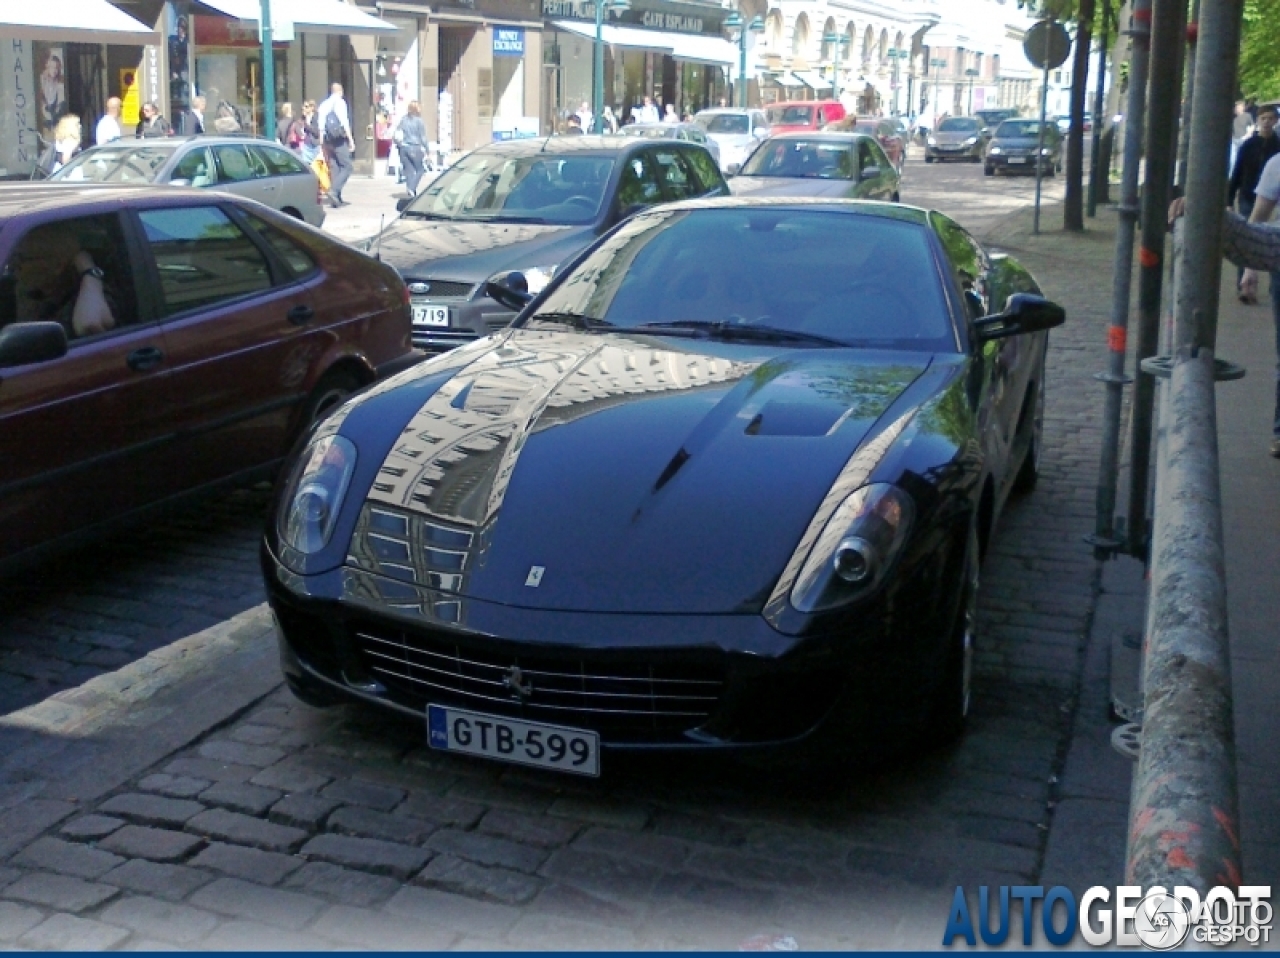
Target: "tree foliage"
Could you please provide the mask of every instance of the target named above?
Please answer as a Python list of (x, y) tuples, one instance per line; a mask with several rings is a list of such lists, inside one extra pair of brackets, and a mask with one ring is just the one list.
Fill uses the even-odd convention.
[(1280, 32), (1276, 29), (1280, 20), (1280, 0), (1245, 0), (1241, 53), (1239, 64), (1239, 86), (1244, 96), (1263, 101), (1280, 99)]

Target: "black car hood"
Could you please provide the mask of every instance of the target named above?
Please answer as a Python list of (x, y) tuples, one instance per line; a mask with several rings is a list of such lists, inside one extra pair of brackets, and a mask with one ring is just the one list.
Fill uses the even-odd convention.
[(736, 196), (764, 197), (769, 196), (823, 197), (845, 197), (853, 195), (856, 184), (847, 179), (802, 177), (735, 176), (729, 182), (731, 193)]
[(514, 329), (472, 362), (458, 369), (413, 412), (366, 495), (350, 548), (347, 564), (446, 593), (525, 608), (628, 613), (744, 613), (759, 611), (830, 487), (856, 449), (883, 428), (876, 425), (890, 405), (930, 366), (930, 354), (787, 348), (656, 337)]
[(486, 280), (499, 271), (557, 265), (578, 252), (596, 238), (594, 224), (575, 226), (526, 224), (503, 222), (448, 221), (416, 219), (403, 216), (391, 223), (373, 244), (382, 260), (394, 266), (406, 280), (435, 278), (471, 282)]

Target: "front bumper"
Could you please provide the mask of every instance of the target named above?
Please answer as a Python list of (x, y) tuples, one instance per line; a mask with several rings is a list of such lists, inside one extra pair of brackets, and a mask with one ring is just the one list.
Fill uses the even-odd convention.
[[(321, 697), (360, 700), (422, 719), (429, 703), (597, 731), (608, 750), (799, 750), (827, 754), (834, 743), (840, 750), (900, 719), (911, 724), (928, 678), (921, 676), (912, 642), (890, 641), (885, 617), (870, 609), (861, 627), (837, 634), (797, 638), (779, 634), (759, 615), (688, 616), (578, 613), (528, 610), (448, 596), (349, 567), (301, 578), (282, 567), (264, 542), (262, 557), (269, 599), (276, 618), (282, 667), (291, 685)], [(513, 665), (532, 678), (534, 690), (526, 699), (509, 692), (502, 680)], [(917, 609), (936, 607), (922, 597)]]
[(926, 147), (926, 155), (938, 159), (968, 159), (981, 156), (983, 151), (981, 143), (967, 146), (961, 145), (954, 146), (946, 145)]
[[(1035, 156), (1030, 154), (1020, 155), (1012, 155), (1002, 154), (994, 155), (988, 154), (985, 160), (987, 165), (997, 171), (1035, 173), (1037, 166), (1037, 160)], [(1041, 171), (1053, 168), (1055, 160), (1053, 156), (1043, 156), (1038, 159)]]

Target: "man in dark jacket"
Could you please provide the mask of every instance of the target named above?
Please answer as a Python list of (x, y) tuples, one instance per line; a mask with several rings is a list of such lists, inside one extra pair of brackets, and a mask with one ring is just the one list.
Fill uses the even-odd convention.
[[(1266, 105), (1259, 109), (1256, 132), (1240, 145), (1231, 176), (1229, 190), (1229, 205), (1236, 207), (1241, 215), (1248, 220), (1256, 201), (1256, 191), (1263, 169), (1270, 158), (1280, 153), (1280, 136), (1276, 135), (1277, 109), (1276, 105)], [(1246, 303), (1256, 303), (1256, 291), (1240, 284), (1244, 273), (1243, 268), (1238, 275), (1239, 298)]]

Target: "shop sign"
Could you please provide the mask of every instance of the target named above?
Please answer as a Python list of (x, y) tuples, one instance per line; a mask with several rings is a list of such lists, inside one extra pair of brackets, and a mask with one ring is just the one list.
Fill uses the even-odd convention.
[(542, 10), (543, 16), (551, 18), (594, 19), (595, 4), (590, 0), (542, 0)]
[[(195, 23), (194, 42), (201, 47), (261, 47), (258, 21), (241, 21), (223, 17), (195, 14), (194, 19)], [(281, 40), (279, 36), (274, 34), (276, 27), (284, 24), (273, 16), (273, 48), (287, 49), (289, 42)]]
[(524, 57), (524, 28), (494, 27), (493, 32), (492, 52), (493, 56), (518, 57)]
[(675, 32), (698, 33), (703, 33), (703, 18), (671, 13), (666, 13), (655, 10), (645, 10), (642, 16), (642, 22), (645, 27)]
[(37, 133), (38, 107), (32, 70), (33, 56), (30, 42), (21, 39), (3, 38), (0, 50), (0, 107), (4, 111), (0, 116), (0, 176), (27, 174), (38, 160), (39, 152)]

